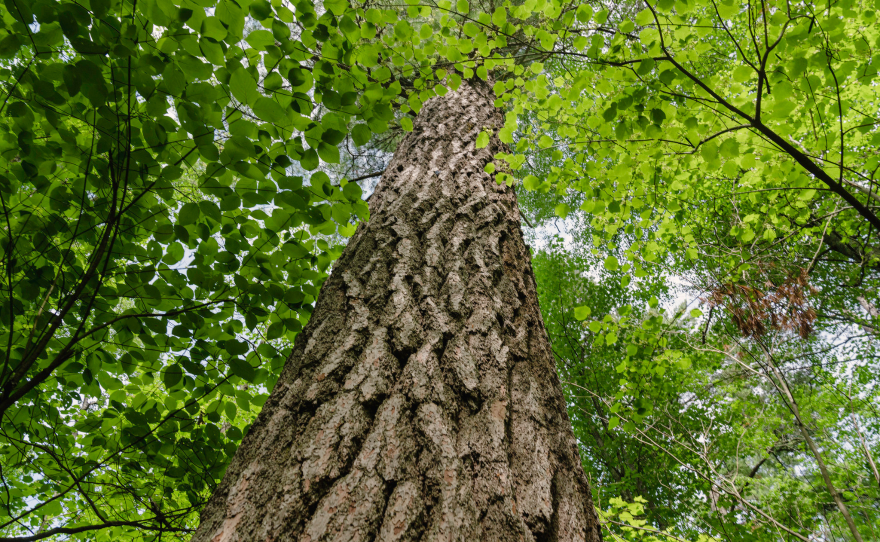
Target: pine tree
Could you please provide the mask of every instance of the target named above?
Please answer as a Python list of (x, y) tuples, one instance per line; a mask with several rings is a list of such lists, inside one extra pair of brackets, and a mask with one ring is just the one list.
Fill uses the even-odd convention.
[(370, 220), (358, 228), (322, 289), (310, 323), (299, 336), (280, 379), (205, 510), (194, 542), (368, 540), (599, 541), (601, 537), (587, 480), (581, 466), (548, 339), (539, 310), (529, 251), (523, 240), (515, 192), (483, 171), (503, 145), (494, 137), (480, 150), (474, 143), (481, 132), (504, 124), (488, 83), (465, 81), (457, 91), (425, 102), (411, 133), (404, 138), (372, 197)]

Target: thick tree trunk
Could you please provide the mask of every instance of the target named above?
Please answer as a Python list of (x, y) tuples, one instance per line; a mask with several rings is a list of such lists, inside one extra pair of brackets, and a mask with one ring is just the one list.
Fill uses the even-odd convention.
[(482, 171), (502, 145), (494, 137), (487, 148), (475, 150), (476, 135), (486, 127), (499, 127), (503, 120), (487, 83), (465, 81), (459, 91), (428, 101), (395, 155), (372, 198), (370, 222), (359, 227), (323, 287), (311, 321), (300, 336), (276, 386), (204, 512), (195, 542), (415, 540), (434, 541), (599, 541), (601, 537), (587, 481), (579, 459), (547, 335), (540, 315), (529, 252), (523, 241), (514, 191)]

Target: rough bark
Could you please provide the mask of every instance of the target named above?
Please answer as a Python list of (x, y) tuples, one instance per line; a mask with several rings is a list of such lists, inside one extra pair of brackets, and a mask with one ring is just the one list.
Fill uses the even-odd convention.
[(601, 536), (538, 305), (529, 251), (522, 238), (515, 193), (482, 170), (503, 145), (494, 138), (487, 148), (477, 150), (474, 143), (480, 130), (504, 123), (487, 83), (466, 81), (458, 91), (425, 103), (412, 132), (402, 141), (371, 200), (371, 219), (359, 227), (323, 287), (310, 323), (300, 335), (274, 390), (244, 441), (204, 512), (194, 542), (308, 541), (599, 541)]

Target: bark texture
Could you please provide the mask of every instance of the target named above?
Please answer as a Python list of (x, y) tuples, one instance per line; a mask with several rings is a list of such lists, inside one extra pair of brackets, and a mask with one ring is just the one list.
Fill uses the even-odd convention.
[(488, 84), (465, 81), (459, 91), (426, 101), (411, 133), (403, 140), (371, 200), (371, 219), (355, 233), (322, 289), (311, 321), (300, 336), (277, 384), (204, 512), (194, 542), (365, 541), (599, 541), (601, 536), (538, 305), (530, 255), (521, 235), (515, 192), (482, 171), (502, 145), (494, 137), (487, 148), (477, 150), (474, 143), (480, 130), (504, 123)]

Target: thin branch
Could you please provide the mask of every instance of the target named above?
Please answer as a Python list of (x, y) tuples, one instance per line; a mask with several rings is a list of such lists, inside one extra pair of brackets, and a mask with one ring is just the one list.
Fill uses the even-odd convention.
[(70, 528), (62, 527), (51, 529), (31, 536), (17, 537), (0, 537), (0, 542), (30, 542), (40, 540), (61, 534), (74, 534), (118, 526), (132, 526), (142, 530), (158, 532), (177, 532), (190, 533), (194, 530), (183, 528), (164, 528), (147, 526), (136, 522), (115, 521), (98, 524)]

